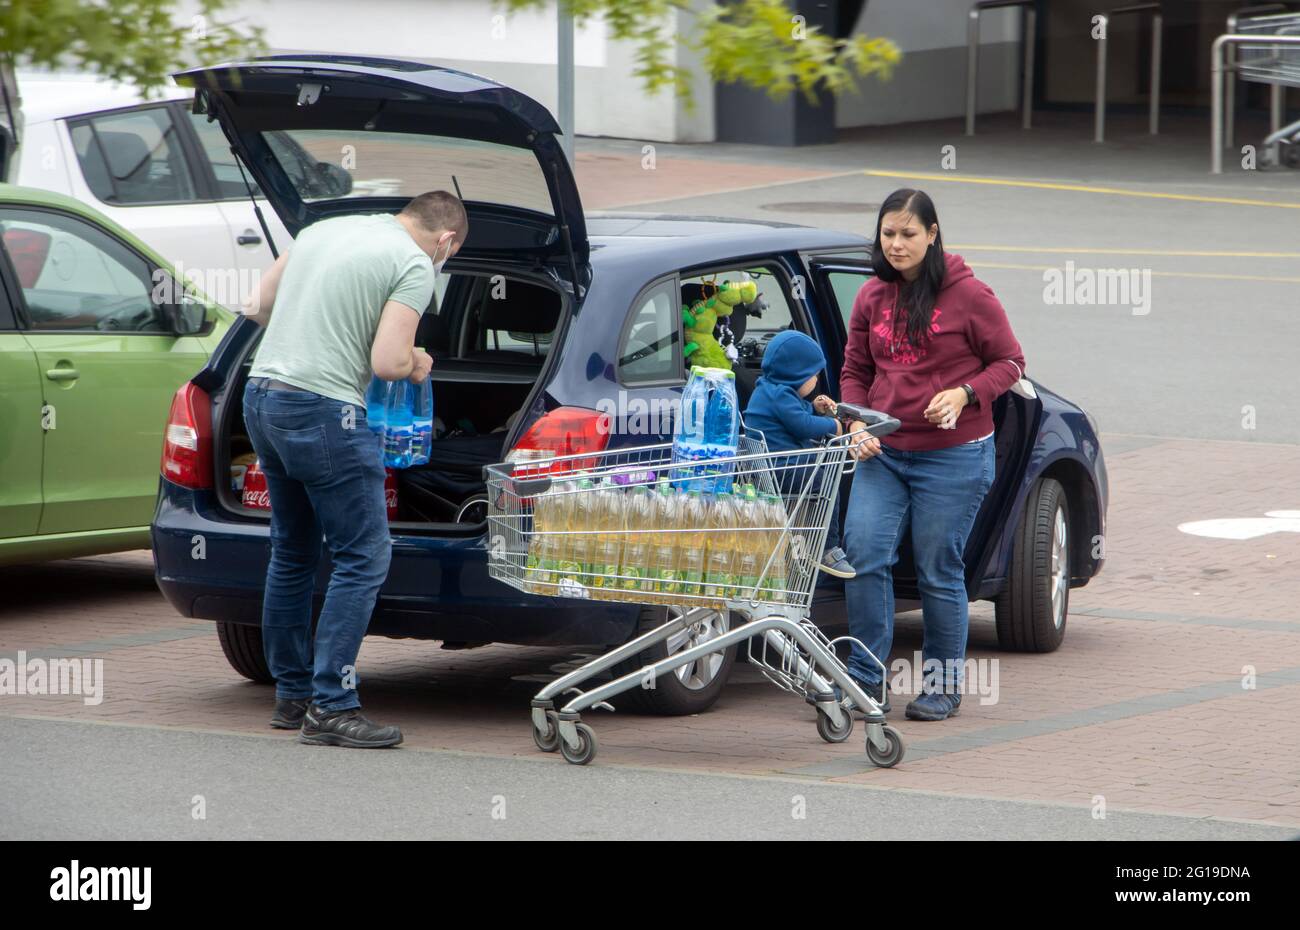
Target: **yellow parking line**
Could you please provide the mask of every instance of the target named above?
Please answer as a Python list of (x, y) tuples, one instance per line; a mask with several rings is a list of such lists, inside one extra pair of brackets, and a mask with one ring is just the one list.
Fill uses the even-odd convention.
[(1264, 258), (1300, 258), (1300, 252), (1259, 252), (1237, 251), (1133, 249), (1125, 248), (1088, 248), (949, 244), (945, 243), (945, 249), (961, 252), (969, 252), (973, 251), (990, 252), (1083, 254), (1105, 254), (1185, 257)]
[[(1158, 271), (1149, 271), (1154, 276), (1160, 276), (1180, 278), (1195, 278), (1215, 280), (1229, 280), (1286, 283), (1300, 283), (1300, 277), (1243, 275)], [(987, 262), (969, 262), (972, 268), (987, 268), (1043, 271), (1047, 270), (1062, 271), (1059, 266)]]
[(1080, 192), (1146, 198), (1251, 206), (1300, 209), (1300, 202), (1283, 202), (1160, 192), (1137, 191), (1118, 188), (984, 177), (957, 176), (950, 174), (899, 172), (865, 169), (862, 173), (872, 176), (918, 180), (952, 182)]

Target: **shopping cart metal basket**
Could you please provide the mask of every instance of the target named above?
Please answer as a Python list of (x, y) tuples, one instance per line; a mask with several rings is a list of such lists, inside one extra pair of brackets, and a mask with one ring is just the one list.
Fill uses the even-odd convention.
[[(484, 470), (488, 501), (489, 575), (522, 591), (552, 597), (608, 600), (669, 607), (667, 622), (547, 684), (532, 701), (533, 736), (538, 747), (579, 765), (590, 762), (598, 749), (594, 733), (580, 718), (589, 707), (612, 710), (609, 700), (635, 687), (653, 687), (657, 677), (748, 639), (749, 660), (773, 683), (816, 706), (818, 733), (829, 742), (842, 742), (852, 734), (855, 708), (865, 714), (867, 756), (876, 766), (894, 766), (904, 757), (904, 741), (883, 717), (885, 666), (863, 646), (863, 650), (881, 670), (882, 693), (866, 694), (835, 654), (836, 644), (851, 637), (829, 640), (809, 618), (830, 517), (837, 502), (841, 474), (855, 466), (849, 448), (866, 435), (885, 436), (899, 427), (898, 420), (878, 412), (840, 403), (838, 414), (866, 423), (866, 429), (833, 438), (811, 449), (770, 451), (757, 431), (746, 430), (734, 455), (704, 460), (674, 461), (671, 443), (488, 466)], [(739, 614), (745, 621), (719, 636), (587, 690), (579, 687), (664, 640), (697, 627), (721, 609)]]

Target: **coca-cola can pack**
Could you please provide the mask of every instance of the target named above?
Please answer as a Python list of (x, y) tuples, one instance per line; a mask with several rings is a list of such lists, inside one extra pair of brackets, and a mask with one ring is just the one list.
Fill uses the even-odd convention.
[(270, 510), (270, 499), (264, 473), (260, 467), (260, 462), (255, 460), (248, 468), (244, 476), (242, 495), (242, 505), (247, 508), (261, 510)]
[[(256, 461), (248, 467), (244, 477), (242, 496), (242, 505), (247, 508), (261, 510), (270, 510), (270, 499), (264, 473), (260, 466), (260, 462)], [(398, 493), (395, 469), (386, 468), (384, 486), (387, 519), (391, 522), (397, 519), (398, 507)]]

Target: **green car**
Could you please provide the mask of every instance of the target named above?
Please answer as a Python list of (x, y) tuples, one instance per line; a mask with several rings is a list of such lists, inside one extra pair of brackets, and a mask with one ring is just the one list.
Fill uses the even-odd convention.
[(173, 394), (202, 367), (235, 316), (198, 294), (163, 258), (131, 234), (76, 200), (51, 192), (0, 184), (0, 503), (0, 565), (149, 547), (149, 524), (156, 500), (160, 451)]

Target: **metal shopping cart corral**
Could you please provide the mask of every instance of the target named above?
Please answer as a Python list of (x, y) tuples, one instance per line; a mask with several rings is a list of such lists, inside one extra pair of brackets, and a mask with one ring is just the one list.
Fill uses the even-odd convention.
[(1281, 161), (1276, 145), (1295, 139), (1299, 130), (1294, 126), (1282, 127), (1285, 87), (1300, 87), (1300, 13), (1286, 12), (1263, 15), (1239, 16), (1235, 22), (1234, 31), (1218, 37), (1212, 45), (1211, 85), (1212, 97), (1212, 173), (1222, 173), (1222, 149), (1233, 144), (1231, 100), (1226, 102), (1229, 111), (1225, 120), (1225, 99), (1231, 93), (1233, 79), (1270, 85), (1270, 136), (1265, 140), (1275, 164)]
[[(878, 412), (841, 404), (838, 412), (868, 424), (864, 431), (837, 437), (815, 448), (772, 452), (753, 430), (741, 437), (737, 454), (700, 463), (674, 462), (672, 443), (486, 467), (489, 514), (489, 569), (491, 576), (517, 589), (546, 596), (588, 598), (667, 606), (673, 616), (659, 627), (549, 683), (532, 700), (533, 737), (540, 750), (559, 751), (569, 763), (586, 764), (596, 755), (596, 735), (580, 718), (587, 708), (613, 710), (609, 700), (636, 687), (651, 687), (660, 676), (748, 639), (750, 662), (778, 687), (801, 696), (817, 708), (817, 731), (827, 742), (842, 742), (852, 734), (854, 708), (865, 713), (867, 756), (877, 766), (895, 766), (906, 752), (901, 735), (886, 724), (882, 709), (886, 676), (882, 660), (861, 648), (881, 670), (882, 690), (878, 696), (865, 693), (835, 654), (835, 645), (850, 638), (829, 640), (809, 618), (829, 521), (837, 500), (841, 474), (853, 467), (849, 446), (866, 435), (885, 436), (899, 427), (898, 420)], [(569, 513), (601, 513), (597, 495), (625, 494), (667, 480), (680, 490), (711, 494), (719, 487), (754, 487), (753, 500), (765, 501), (732, 524), (705, 530), (709, 540), (704, 559), (732, 557), (725, 574), (685, 564), (700, 544), (701, 525), (627, 526), (619, 536), (597, 516), (578, 526), (555, 526)], [(739, 613), (746, 621), (720, 636), (584, 691), (592, 679), (675, 635), (700, 625), (719, 609)], [(675, 552), (679, 571), (654, 573), (648, 550)], [(608, 547), (622, 547), (612, 571)], [(726, 511), (711, 511), (719, 521)]]

